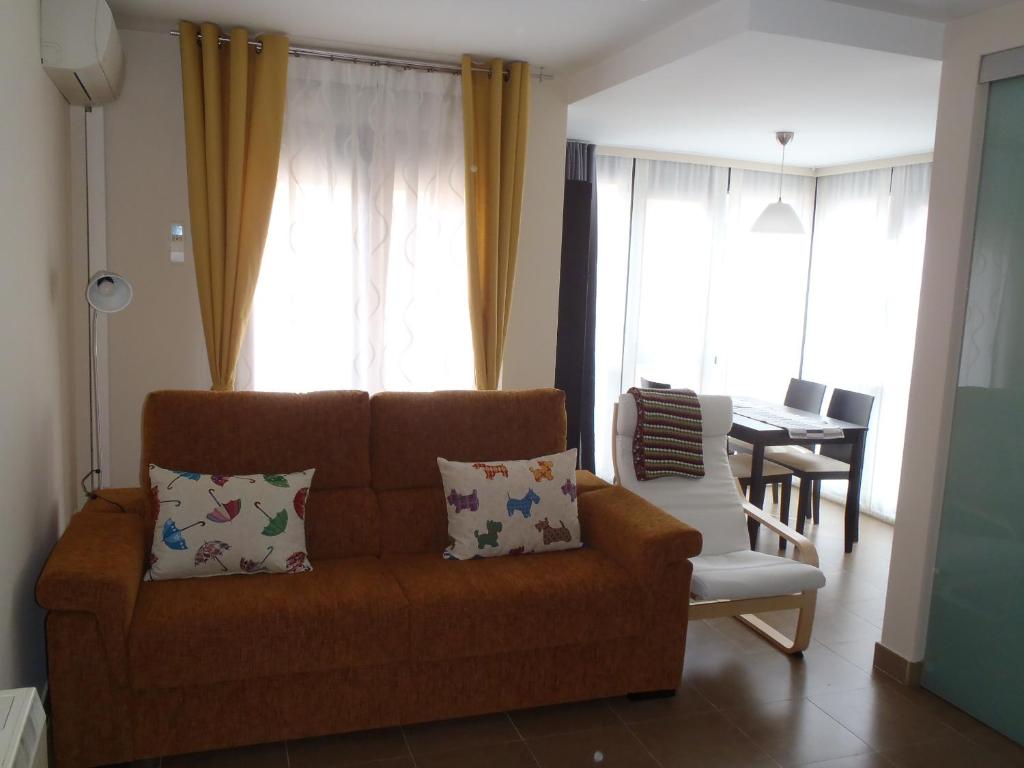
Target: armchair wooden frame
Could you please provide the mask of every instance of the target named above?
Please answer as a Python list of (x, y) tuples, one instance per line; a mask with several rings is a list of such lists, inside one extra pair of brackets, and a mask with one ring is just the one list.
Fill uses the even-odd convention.
[[(744, 599), (701, 601), (690, 598), (689, 619), (696, 620), (725, 617), (733, 617), (761, 635), (776, 648), (788, 654), (799, 654), (807, 648), (810, 641), (816, 605), (817, 589), (792, 594)], [(749, 519), (756, 521), (794, 545), (794, 554), (797, 561), (818, 567), (819, 560), (816, 548), (810, 540), (787, 525), (768, 515), (761, 509), (742, 499), (743, 509)], [(793, 638), (788, 637), (755, 614), (784, 610), (793, 609), (798, 611), (797, 625)], [(737, 492), (742, 494), (737, 483)]]
[[(772, 645), (786, 654), (800, 654), (809, 646), (816, 606), (817, 589), (796, 593), (764, 597), (700, 601), (692, 595), (688, 615), (689, 621), (727, 617), (733, 617), (763, 637)], [(793, 545), (795, 560), (818, 568), (819, 559), (816, 547), (809, 539), (789, 526), (768, 515), (761, 509), (747, 501), (738, 480), (735, 480), (736, 490), (748, 519), (761, 524)], [(755, 614), (791, 609), (798, 610), (797, 624), (793, 638), (788, 637)], [(614, 426), (612, 432), (612, 458), (615, 484), (621, 483), (615, 442), (617, 436)], [(618, 403), (613, 405), (613, 426), (618, 422)]]

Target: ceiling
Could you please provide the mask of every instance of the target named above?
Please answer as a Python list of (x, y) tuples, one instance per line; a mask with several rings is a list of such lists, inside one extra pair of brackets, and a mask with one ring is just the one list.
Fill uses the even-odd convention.
[(838, 0), (846, 4), (859, 6), (865, 8), (945, 22), (1008, 4), (1009, 0)]
[(178, 19), (244, 25), (255, 31), (283, 31), (299, 42), (337, 48), (455, 60), (462, 52), (528, 60), (532, 66), (562, 72), (594, 59), (602, 53), (634, 43), (664, 25), (678, 20), (711, 4), (710, 0), (493, 0), (108, 0), (121, 28), (163, 31), (173, 28)]
[(794, 130), (797, 136), (787, 150), (787, 162), (806, 167), (824, 167), (931, 151), (933, 146), (941, 62), (807, 39), (747, 31), (569, 106), (569, 137), (607, 145), (703, 155), (756, 162), (779, 162), (779, 150), (773, 136), (776, 130)]

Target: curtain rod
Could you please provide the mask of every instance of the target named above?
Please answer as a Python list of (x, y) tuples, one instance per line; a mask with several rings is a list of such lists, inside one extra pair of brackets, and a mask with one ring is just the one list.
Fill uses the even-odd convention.
[[(289, 46), (288, 51), (291, 56), (317, 58), (376, 66), (386, 66), (405, 69), (447, 73), (457, 75), (461, 74), (461, 66), (453, 63), (399, 58), (373, 54), (365, 54), (325, 49), (310, 48), (297, 46)], [(532, 78), (542, 82), (555, 76), (543, 72), (542, 67), (540, 72), (531, 74)], [(474, 62), (473, 72), (489, 72), (490, 68)], [(258, 40), (249, 40), (247, 44), (259, 50), (263, 43)], [(230, 37), (222, 35), (218, 39), (219, 44), (230, 42)], [(180, 30), (171, 30), (169, 35), (180, 38)], [(202, 40), (202, 33), (197, 33), (197, 39)], [(507, 69), (504, 75), (508, 75)]]

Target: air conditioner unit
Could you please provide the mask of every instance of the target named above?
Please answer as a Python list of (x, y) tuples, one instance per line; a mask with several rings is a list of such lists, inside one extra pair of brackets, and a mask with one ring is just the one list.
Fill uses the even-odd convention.
[(45, 714), (35, 688), (25, 688), (0, 692), (0, 768), (45, 768), (48, 762), (45, 718)]
[(97, 105), (115, 100), (119, 94), (123, 78), (123, 54), (118, 34), (111, 11), (105, 0), (41, 0), (41, 50), (43, 67), (67, 101), (74, 105)]

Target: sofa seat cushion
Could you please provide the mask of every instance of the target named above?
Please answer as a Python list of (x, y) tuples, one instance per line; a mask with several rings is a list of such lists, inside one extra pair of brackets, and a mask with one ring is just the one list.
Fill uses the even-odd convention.
[(825, 585), (825, 577), (821, 570), (813, 566), (775, 555), (749, 550), (739, 550), (732, 552), (714, 555), (702, 555), (692, 559), (693, 569), (691, 592), (695, 598), (705, 600), (755, 598), (789, 594), (820, 588)]
[(193, 579), (143, 583), (140, 589), (129, 634), (129, 661), (132, 685), (137, 689), (167, 688), (359, 667), (405, 660), (408, 656), (408, 605), (400, 587), (376, 557), (318, 560), (312, 573), (235, 575), (212, 579)]
[(410, 655), (419, 661), (475, 657), (627, 637), (643, 632), (646, 604), (640, 585), (628, 573), (600, 551), (589, 549), (459, 561), (443, 559), (438, 553), (383, 556), (384, 565), (395, 577), (410, 602)]

